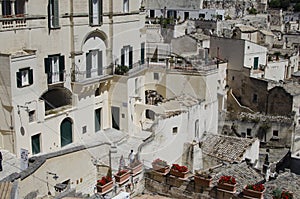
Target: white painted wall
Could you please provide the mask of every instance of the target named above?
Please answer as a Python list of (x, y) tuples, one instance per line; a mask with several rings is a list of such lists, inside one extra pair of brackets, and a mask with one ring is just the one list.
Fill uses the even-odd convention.
[(288, 61), (286, 60), (281, 60), (277, 61), (273, 60), (275, 61), (269, 61), (265, 69), (265, 73), (264, 77), (267, 79), (273, 80), (275, 81), (284, 80), (285, 78), (285, 74), (286, 68), (288, 65)]

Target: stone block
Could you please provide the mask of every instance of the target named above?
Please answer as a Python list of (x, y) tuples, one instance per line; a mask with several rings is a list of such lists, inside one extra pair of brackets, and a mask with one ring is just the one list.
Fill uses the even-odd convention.
[(172, 186), (176, 187), (180, 187), (185, 181), (185, 180), (175, 177), (171, 176), (168, 176), (166, 179), (166, 184)]

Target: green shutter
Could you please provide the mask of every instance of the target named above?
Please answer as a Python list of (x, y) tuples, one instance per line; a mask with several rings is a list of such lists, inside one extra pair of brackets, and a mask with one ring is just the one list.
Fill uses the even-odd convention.
[(254, 68), (252, 69), (258, 69), (258, 67), (259, 57), (254, 57)]
[(33, 84), (33, 69), (30, 69), (29, 72), (29, 83), (30, 85)]
[(103, 22), (103, 1), (101, 0), (99, 0), (99, 11), (98, 9), (99, 17), (99, 24), (100, 26)]
[(92, 0), (89, 0), (89, 24), (92, 25), (93, 25), (93, 13), (92, 4)]
[(103, 66), (102, 55), (102, 51), (97, 51), (98, 55), (98, 75), (102, 75), (103, 73)]
[(51, 58), (45, 58), (44, 61), (45, 68), (45, 72), (47, 75), (47, 80), (48, 84), (51, 84), (52, 82), (51, 66), (50, 64), (51, 62)]
[(120, 124), (119, 126), (120, 122), (120, 118), (119, 107), (111, 107), (112, 121), (112, 128), (119, 130), (120, 128)]
[(59, 28), (59, 0), (53, 0), (53, 13), (54, 11), (53, 16), (53, 27), (57, 28), (58, 26)]
[(20, 88), (22, 87), (22, 76), (21, 72), (17, 72), (16, 75), (17, 83), (17, 87)]
[(72, 122), (67, 118), (66, 120), (65, 118), (61, 124), (60, 130), (61, 138), (61, 147), (62, 147), (71, 143), (72, 143)]
[(133, 47), (130, 47), (129, 50), (129, 69), (132, 69), (133, 63)]
[(95, 111), (95, 132), (99, 131), (101, 128), (101, 108), (97, 109)]
[(47, 9), (48, 13), (48, 27), (50, 30), (52, 26), (51, 23), (51, 15), (52, 17), (51, 11), (51, 7), (52, 5), (51, 0), (49, 0), (48, 3)]
[(60, 81), (64, 81), (64, 77), (65, 63), (65, 58), (64, 60), (65, 56), (60, 56), (59, 59), (59, 79)]
[(88, 53), (86, 53), (86, 78), (90, 78), (91, 76), (92, 61), (92, 53), (90, 52)]
[(141, 64), (144, 64), (145, 62), (145, 43), (142, 43), (141, 46)]
[(31, 137), (32, 150), (32, 154), (36, 154), (40, 153), (40, 134), (38, 134)]

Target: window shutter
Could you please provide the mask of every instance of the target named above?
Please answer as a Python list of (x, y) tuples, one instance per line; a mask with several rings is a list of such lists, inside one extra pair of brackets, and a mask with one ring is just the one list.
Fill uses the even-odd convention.
[(93, 25), (93, 10), (92, 5), (93, 7), (92, 0), (89, 0), (89, 24), (92, 25)]
[(17, 87), (20, 88), (22, 87), (22, 77), (21, 72), (17, 72), (16, 74), (17, 82)]
[(65, 56), (60, 56), (59, 59), (59, 81), (64, 81), (64, 77), (65, 63), (65, 58), (64, 60)]
[(51, 0), (49, 0), (47, 9), (48, 11), (48, 27), (50, 30), (52, 26), (51, 23), (51, 7), (52, 3), (51, 5)]
[(30, 69), (29, 72), (28, 76), (29, 74), (29, 83), (30, 85), (33, 84), (33, 69)]
[(130, 47), (129, 50), (129, 69), (131, 69), (133, 64), (133, 47)]
[(122, 48), (121, 51), (121, 66), (124, 66), (125, 65), (125, 61), (124, 48)]
[(54, 14), (53, 19), (53, 26), (55, 27), (59, 27), (59, 1), (57, 0), (53, 0), (54, 5), (53, 6), (53, 12), (54, 10), (53, 16)]
[(141, 64), (144, 64), (145, 62), (145, 43), (142, 43), (141, 46)]
[(51, 67), (50, 62), (51, 64), (51, 58), (45, 58), (44, 61), (45, 68), (45, 72), (47, 75), (47, 81), (49, 85), (50, 83), (51, 85), (52, 81), (51, 75), (52, 77), (51, 72)]
[(92, 53), (90, 52), (86, 54), (86, 78), (90, 78), (91, 76), (92, 61)]
[(103, 70), (102, 55), (102, 51), (98, 51), (97, 54), (98, 52), (98, 75), (102, 75), (103, 74)]
[(99, 11), (98, 9), (99, 17), (99, 24), (100, 26), (103, 22), (103, 1), (101, 0), (99, 0)]

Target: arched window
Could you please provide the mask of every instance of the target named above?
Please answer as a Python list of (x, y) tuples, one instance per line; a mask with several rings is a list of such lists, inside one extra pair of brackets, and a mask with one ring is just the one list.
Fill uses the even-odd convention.
[(60, 133), (61, 147), (65, 146), (73, 142), (73, 135), (72, 130), (73, 132), (72, 126), (73, 124), (70, 118), (65, 118), (62, 122), (60, 126)]
[(195, 122), (195, 138), (199, 138), (199, 120), (198, 118)]

